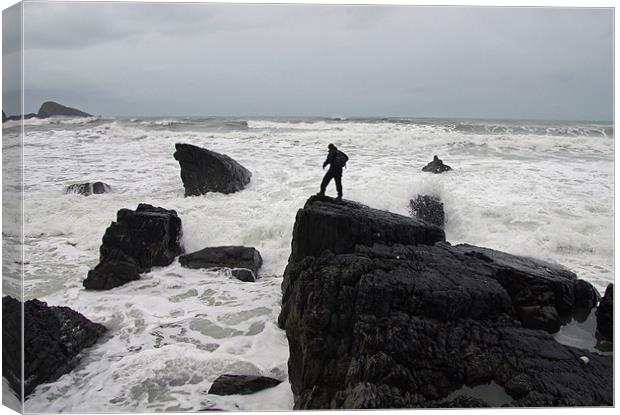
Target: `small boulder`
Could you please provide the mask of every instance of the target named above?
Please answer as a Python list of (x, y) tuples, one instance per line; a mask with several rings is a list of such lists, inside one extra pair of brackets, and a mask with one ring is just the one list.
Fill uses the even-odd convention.
[(234, 277), (243, 282), (255, 282), (256, 280), (256, 276), (254, 272), (252, 270), (248, 269), (240, 268), (236, 268), (238, 269), (233, 269), (231, 273)]
[(443, 160), (439, 159), (437, 155), (435, 155), (433, 161), (429, 162), (426, 166), (422, 168), (422, 171), (436, 173), (436, 174), (441, 173), (452, 170), (450, 166), (443, 164)]
[(51, 101), (47, 101), (42, 104), (38, 112), (37, 116), (40, 118), (46, 118), (54, 116), (82, 117), (87, 117), (92, 116), (89, 114), (74, 108), (64, 106), (58, 103)]
[(74, 193), (83, 195), (88, 196), (94, 194), (100, 194), (107, 193), (111, 191), (111, 187), (106, 183), (97, 181), (92, 183), (89, 182), (85, 183), (78, 183), (70, 185), (66, 188), (66, 193)]
[(597, 322), (597, 334), (602, 340), (613, 341), (613, 283), (608, 285), (598, 307), (596, 312)]
[(179, 162), (181, 169), (181, 177), (185, 190), (185, 196), (193, 196), (202, 195), (208, 192), (219, 192), (227, 194), (242, 190), (250, 181), (252, 173), (229, 156), (192, 145), (177, 143), (174, 158)]
[(137, 279), (142, 272), (147, 272), (154, 266), (166, 266), (173, 262), (174, 258), (184, 252), (180, 242), (182, 235), (182, 222), (175, 211), (153, 206), (146, 204), (140, 204), (135, 211), (127, 209), (122, 209), (117, 212), (117, 221), (112, 223), (105, 232), (100, 250), (100, 262), (93, 270), (89, 271), (88, 276), (83, 284), (86, 289), (109, 289)]
[(179, 262), (183, 267), (196, 269), (201, 268), (233, 268), (232, 275), (243, 281), (255, 281), (259, 269), (262, 265), (262, 258), (258, 250), (252, 247), (238, 246), (220, 246), (218, 247), (208, 247), (201, 250), (180, 257)]
[(26, 398), (40, 384), (53, 381), (72, 370), (79, 361), (79, 353), (84, 349), (93, 345), (106, 331), (105, 327), (89, 320), (81, 314), (67, 307), (49, 306), (44, 302), (35, 299), (26, 301), (23, 305), (23, 315), (21, 302), (11, 297), (5, 296), (2, 301), (3, 317), (3, 374), (14, 391), (20, 394), (21, 388), (22, 336), (21, 324), (23, 316), (23, 328), (24, 394)]
[(261, 376), (238, 375), (226, 374), (218, 377), (214, 382), (208, 392), (209, 394), (220, 395), (247, 395), (255, 393), (262, 390), (274, 387), (281, 383), (282, 381), (272, 378)]
[(423, 195), (419, 195), (414, 199), (410, 200), (410, 210), (413, 216), (443, 228), (445, 222), (445, 218), (443, 204), (438, 197)]

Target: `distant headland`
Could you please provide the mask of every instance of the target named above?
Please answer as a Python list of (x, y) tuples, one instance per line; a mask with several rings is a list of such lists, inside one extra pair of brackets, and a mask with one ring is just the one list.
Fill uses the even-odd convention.
[[(92, 116), (92, 115), (72, 107), (68, 107), (52, 101), (46, 101), (41, 106), (38, 113), (29, 113), (23, 115), (23, 119), (38, 118), (46, 118), (54, 116), (86, 117)], [(22, 117), (21, 115), (13, 115), (7, 116), (3, 110), (2, 113), (2, 122), (14, 120), (20, 120)]]

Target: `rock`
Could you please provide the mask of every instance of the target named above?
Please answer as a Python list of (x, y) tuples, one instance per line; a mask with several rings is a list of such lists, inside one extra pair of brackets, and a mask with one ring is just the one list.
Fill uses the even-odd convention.
[(283, 381), (267, 377), (261, 376), (237, 375), (226, 374), (218, 377), (214, 382), (208, 392), (209, 394), (222, 395), (245, 395), (252, 394), (265, 389), (275, 387)]
[[(547, 331), (525, 328), (519, 311), (525, 307), (540, 307), (542, 316), (575, 310), (575, 275), (562, 267), (541, 261), (468, 245), (454, 245), (426, 238), (430, 225), (416, 227), (421, 234), (405, 236), (409, 229), (406, 221), (401, 224), (399, 232), (383, 231), (384, 241), (371, 238), (351, 238), (342, 230), (343, 238), (356, 241), (335, 252), (333, 239), (326, 236), (324, 250), (320, 242), (330, 228), (347, 229), (339, 222), (341, 217), (351, 217), (350, 227), (356, 235), (374, 234), (369, 229), (378, 229), (388, 212), (378, 214), (372, 209), (348, 202), (341, 203), (310, 199), (298, 213), (293, 233), (292, 251), (283, 279), (282, 309), (278, 324), (286, 331), (290, 353), (288, 367), (295, 409), (372, 409), (446, 406), (446, 397), (466, 385), (473, 386), (493, 382), (511, 394), (510, 406), (582, 406), (613, 405), (613, 358), (559, 344)], [(309, 250), (295, 245), (301, 241), (313, 241)], [(580, 356), (587, 356), (590, 362), (586, 367), (580, 363)], [(545, 325), (554, 321), (553, 317), (542, 317)]]
[(90, 117), (91, 115), (89, 114), (74, 108), (64, 106), (58, 103), (50, 101), (42, 103), (37, 115), (40, 118), (46, 118), (54, 116), (82, 117)]
[(426, 166), (422, 168), (422, 171), (436, 173), (436, 174), (441, 173), (452, 170), (453, 169), (449, 166), (442, 163), (444, 162), (435, 155), (433, 161), (429, 162)]
[[(5, 121), (2, 122), (9, 121), (18, 121), (22, 119), (22, 115), (9, 115), (11, 116), (7, 116)], [(33, 113), (23, 114), (23, 119), (27, 119), (36, 118), (37, 116), (38, 115)]]
[(231, 273), (233, 276), (241, 281), (246, 282), (255, 282), (256, 280), (256, 276), (254, 272), (252, 270), (248, 269), (240, 268), (236, 268), (238, 269), (233, 269)]
[(481, 408), (492, 407), (488, 403), (478, 398), (473, 397), (465, 394), (466, 395), (461, 395), (451, 400), (441, 402), (437, 405), (432, 407), (445, 408)]
[(336, 254), (354, 252), (356, 244), (369, 245), (376, 243), (392, 244), (396, 243), (407, 244), (432, 244), (436, 242), (445, 240), (445, 234), (443, 230), (436, 226), (419, 220), (385, 211), (374, 209), (356, 202), (345, 200), (338, 200), (325, 196), (316, 195), (309, 198), (304, 207), (297, 212), (293, 233), (292, 248), (290, 260), (296, 261), (308, 256), (317, 256), (328, 250)]
[(227, 194), (236, 192), (242, 190), (250, 181), (252, 175), (250, 171), (228, 156), (195, 146), (187, 144), (183, 144), (177, 143), (174, 158), (179, 161), (181, 169), (181, 178), (183, 182), (185, 190), (185, 196), (195, 196), (204, 194), (208, 192), (219, 192)]
[(3, 123), (7, 121), (8, 119), (4, 111), (2, 111), (2, 121)]
[(414, 199), (410, 200), (410, 207), (412, 215), (420, 219), (443, 228), (445, 220), (443, 204), (438, 197), (423, 195), (419, 195)]
[(111, 191), (111, 187), (103, 182), (98, 182), (89, 183), (91, 182), (84, 183), (80, 183), (69, 185), (66, 189), (66, 193), (75, 193), (87, 196), (94, 194), (100, 194), (107, 193)]
[(577, 279), (574, 283), (574, 289), (575, 303), (576, 307), (580, 307), (589, 310), (596, 306), (601, 299), (600, 295), (596, 289), (589, 283), (583, 280)]
[(136, 210), (122, 209), (117, 212), (117, 221), (112, 223), (105, 232), (100, 250), (100, 262), (93, 270), (89, 271), (88, 276), (83, 283), (85, 288), (99, 290), (113, 288), (128, 282), (139, 279), (139, 273), (147, 272), (154, 266), (166, 266), (173, 262), (174, 258), (184, 252), (180, 242), (182, 234), (182, 222), (174, 210), (170, 210), (145, 204), (139, 204)]
[(597, 336), (603, 340), (613, 341), (613, 283), (608, 285), (598, 307), (596, 312), (597, 322)]
[[(53, 381), (72, 370), (77, 364), (82, 350), (95, 344), (106, 330), (104, 326), (92, 322), (79, 313), (67, 307), (50, 307), (44, 302), (35, 299), (26, 301), (23, 305), (24, 332), (24, 395), (28, 396), (40, 384)], [(3, 374), (15, 392), (21, 393), (21, 328), (22, 304), (18, 300), (5, 296), (3, 302)]]
[(238, 246), (220, 246), (218, 247), (208, 247), (201, 250), (179, 257), (179, 263), (184, 267), (197, 269), (200, 268), (235, 268), (231, 274), (242, 281), (255, 281), (259, 269), (262, 265), (262, 258), (258, 250), (252, 247)]

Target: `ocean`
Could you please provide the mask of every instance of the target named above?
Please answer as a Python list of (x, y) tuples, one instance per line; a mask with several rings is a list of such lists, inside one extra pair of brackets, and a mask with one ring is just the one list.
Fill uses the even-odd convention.
[[(228, 410), (291, 410), (294, 401), (287, 379), (288, 346), (285, 334), (275, 325), (280, 309), (282, 275), (288, 259), (295, 214), (309, 196), (319, 191), (328, 144), (333, 143), (350, 157), (343, 175), (344, 198), (409, 216), (409, 200), (419, 194), (435, 195), (444, 202), (446, 239), (452, 243), (468, 243), (563, 264), (602, 292), (613, 279), (613, 239), (614, 131), (611, 122), (468, 120), (385, 118), (381, 119), (212, 117), (114, 118), (85, 118), (30, 119), (25, 121), (24, 159), (24, 298), (39, 298), (51, 305), (68, 306), (110, 329), (104, 339), (86, 351), (77, 368), (52, 383), (39, 386), (25, 403), (26, 412), (117, 412), (190, 411), (213, 408)], [(185, 269), (177, 263), (154, 269), (139, 280), (102, 293), (83, 290), (82, 283), (88, 271), (97, 264), (102, 236), (120, 208), (135, 209), (140, 202), (176, 210), (183, 223), (183, 244), (187, 253), (218, 244), (256, 246), (265, 261), (256, 283), (242, 283), (227, 272)], [(192, 144), (231, 156), (253, 173), (251, 183), (240, 193), (185, 197), (178, 163), (172, 156), (176, 142)], [(5, 222), (3, 226), (3, 249), (6, 256), (14, 252), (21, 230), (5, 218), (19, 219), (19, 186), (10, 186), (12, 161), (20, 158), (17, 121), (3, 124)], [(258, 374), (285, 380), (279, 386), (248, 396), (216, 396), (206, 394), (215, 378), (223, 373)], [(64, 192), (69, 184), (100, 180), (112, 186), (112, 193), (86, 197)], [(3, 295), (19, 296), (19, 263), (3, 262)], [(436, 155), (455, 170), (437, 175), (420, 171)], [(333, 181), (326, 192), (335, 197)]]

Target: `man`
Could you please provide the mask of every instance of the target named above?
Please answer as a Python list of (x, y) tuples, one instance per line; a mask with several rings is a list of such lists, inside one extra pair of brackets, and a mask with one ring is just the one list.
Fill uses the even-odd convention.
[(342, 199), (342, 185), (341, 181), (342, 175), (342, 170), (348, 160), (348, 156), (342, 152), (338, 150), (334, 144), (329, 144), (328, 148), (329, 152), (326, 160), (323, 165), (323, 170), (329, 163), (330, 167), (322, 181), (319, 194), (317, 195), (324, 196), (326, 188), (332, 178), (335, 180), (338, 196), (338, 200)]

